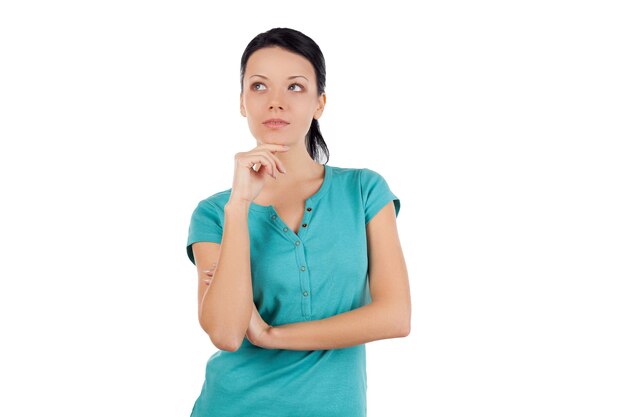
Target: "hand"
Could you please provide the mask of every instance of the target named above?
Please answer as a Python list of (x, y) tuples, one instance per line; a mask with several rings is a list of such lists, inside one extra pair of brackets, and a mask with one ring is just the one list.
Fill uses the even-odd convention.
[(214, 262), (211, 267), (207, 270), (202, 271), (209, 277), (203, 280), (204, 282), (207, 286), (210, 286), (211, 283), (213, 278), (214, 272), (216, 268), (217, 262)]
[(251, 343), (259, 347), (266, 348), (270, 348), (270, 336), (269, 332), (272, 326), (268, 325), (261, 317), (256, 306), (253, 301), (251, 319), (249, 325), (246, 336)]
[[(286, 172), (283, 164), (275, 154), (277, 152), (284, 152), (288, 151), (289, 147), (285, 145), (271, 144), (261, 144), (249, 151), (245, 152), (238, 152), (235, 156), (235, 168), (232, 188), (231, 191), (230, 201), (236, 200), (251, 201), (255, 199), (260, 193), (263, 188), (268, 177), (277, 178), (278, 173), (286, 174)], [(256, 170), (253, 167), (258, 166)]]

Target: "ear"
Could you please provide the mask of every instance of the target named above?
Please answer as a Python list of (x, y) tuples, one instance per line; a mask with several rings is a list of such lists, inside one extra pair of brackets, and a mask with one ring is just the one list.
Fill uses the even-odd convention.
[(240, 114), (244, 117), (246, 117), (245, 109), (243, 103), (243, 93), (241, 93), (240, 96)]
[(318, 101), (318, 106), (314, 114), (314, 118), (316, 119), (320, 118), (323, 112), (326, 102), (326, 93), (323, 93), (319, 96)]

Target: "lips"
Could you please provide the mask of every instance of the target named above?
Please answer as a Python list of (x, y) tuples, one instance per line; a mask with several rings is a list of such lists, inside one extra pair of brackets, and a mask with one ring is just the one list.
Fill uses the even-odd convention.
[(272, 126), (280, 126), (290, 124), (286, 121), (281, 119), (273, 118), (274, 119), (269, 119), (263, 122), (263, 124), (264, 124)]

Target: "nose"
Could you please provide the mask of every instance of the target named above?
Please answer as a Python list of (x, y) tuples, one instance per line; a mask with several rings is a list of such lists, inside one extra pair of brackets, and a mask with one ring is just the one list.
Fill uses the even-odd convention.
[(269, 102), (269, 107), (271, 110), (276, 109), (284, 109), (282, 104), (282, 98), (279, 93), (275, 93), (271, 98)]

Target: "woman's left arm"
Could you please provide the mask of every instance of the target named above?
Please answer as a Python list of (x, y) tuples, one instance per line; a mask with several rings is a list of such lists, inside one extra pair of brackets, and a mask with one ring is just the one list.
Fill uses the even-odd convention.
[(268, 325), (253, 344), (270, 349), (306, 350), (339, 349), (382, 339), (404, 337), (410, 334), (411, 304), (408, 274), (397, 230), (395, 210), (393, 200), (377, 213), (367, 225), (367, 236), (371, 303), (356, 309), (320, 320), (293, 323), (272, 327)]

